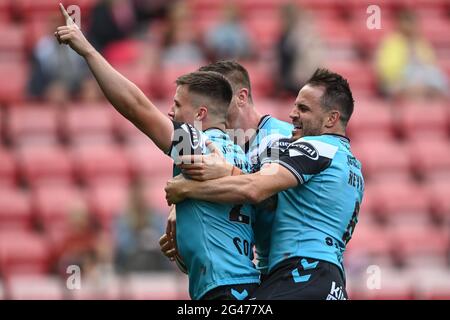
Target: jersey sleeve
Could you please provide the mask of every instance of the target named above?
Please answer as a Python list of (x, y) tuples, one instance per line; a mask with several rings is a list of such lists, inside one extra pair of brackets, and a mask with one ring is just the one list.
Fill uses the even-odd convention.
[(167, 154), (174, 160), (175, 164), (181, 164), (180, 157), (186, 155), (200, 155), (204, 154), (207, 148), (205, 144), (206, 140), (203, 133), (191, 125), (187, 123), (181, 123), (173, 121), (174, 128), (174, 132), (172, 140), (172, 144), (170, 149)]
[(267, 159), (262, 163), (278, 163), (291, 172), (296, 178), (299, 184), (305, 183), (315, 175), (318, 174), (329, 167), (339, 147), (317, 140), (308, 140), (300, 139), (288, 145), (287, 149), (280, 153), (278, 158), (273, 156)]

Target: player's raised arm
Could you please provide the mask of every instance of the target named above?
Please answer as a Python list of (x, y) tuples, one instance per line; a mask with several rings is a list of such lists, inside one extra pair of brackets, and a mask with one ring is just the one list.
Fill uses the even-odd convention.
[(85, 37), (81, 31), (69, 16), (63, 6), (60, 3), (60, 10), (66, 20), (66, 25), (58, 27), (55, 36), (60, 43), (68, 44), (75, 51), (86, 60), (89, 67), (106, 97), (116, 110), (129, 120), (138, 128), (153, 140), (156, 145), (162, 150), (166, 152), (170, 149), (172, 141), (173, 127), (172, 123), (168, 117), (158, 110), (136, 85), (127, 79), (114, 69), (89, 42)]

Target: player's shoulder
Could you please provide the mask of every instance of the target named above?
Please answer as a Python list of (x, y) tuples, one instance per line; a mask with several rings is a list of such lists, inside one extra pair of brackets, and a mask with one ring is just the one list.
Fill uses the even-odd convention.
[(317, 159), (320, 157), (324, 157), (329, 159), (333, 159), (337, 152), (339, 147), (334, 140), (324, 135), (318, 136), (306, 136), (298, 139), (291, 143), (288, 148), (290, 155), (294, 154), (299, 153), (308, 157), (312, 159)]

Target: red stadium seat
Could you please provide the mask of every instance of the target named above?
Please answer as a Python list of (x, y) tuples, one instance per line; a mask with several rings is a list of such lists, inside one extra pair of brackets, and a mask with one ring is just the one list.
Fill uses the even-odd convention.
[(124, 213), (126, 209), (128, 200), (128, 186), (120, 183), (110, 183), (107, 182), (103, 183), (97, 183), (87, 189), (87, 197), (90, 210), (97, 218), (100, 223), (106, 230), (110, 230), (111, 225), (117, 216)]
[(0, 187), (10, 187), (15, 185), (17, 180), (16, 171), (17, 170), (15, 161), (13, 156), (9, 149), (5, 149), (0, 146)]
[(17, 276), (12, 276), (8, 279), (9, 295), (10, 299), (15, 300), (60, 300), (64, 299), (64, 293), (63, 291), (64, 285), (59, 277), (42, 275), (15, 275)]
[(74, 163), (78, 176), (83, 183), (93, 183), (96, 181), (108, 179), (116, 179), (124, 182), (128, 182), (130, 177), (129, 164), (123, 150), (115, 145), (103, 144), (82, 144), (77, 146), (72, 150)]
[(399, 142), (388, 140), (375, 140), (371, 141), (358, 141), (352, 145), (352, 153), (361, 161), (363, 173), (366, 178), (382, 179), (386, 178), (390, 179), (397, 178), (407, 178), (410, 174), (411, 159), (408, 154), (407, 146)]
[(18, 229), (22, 230), (31, 229), (32, 225), (31, 205), (29, 195), (17, 189), (0, 188), (0, 229), (4, 231), (1, 231), (0, 233), (7, 230), (13, 230)]
[(126, 153), (132, 172), (135, 177), (142, 177), (146, 179), (150, 179), (156, 175), (162, 176), (166, 175), (168, 179), (172, 175), (173, 161), (159, 149), (150, 140), (146, 143), (137, 143), (128, 145), (126, 149)]
[(430, 199), (431, 211), (435, 217), (439, 220), (444, 221), (444, 223), (450, 223), (450, 180), (446, 179), (447, 180), (440, 180), (432, 182), (427, 183), (427, 188), (429, 195)]
[(48, 243), (44, 237), (35, 233), (20, 231), (11, 231), (3, 231), (0, 235), (0, 269), (3, 276), (8, 277), (14, 274), (43, 274), (49, 271), (49, 256)]
[(372, 209), (374, 213), (385, 219), (393, 221), (400, 220), (427, 220), (428, 216), (427, 215), (429, 208), (429, 199), (428, 195), (424, 189), (424, 187), (412, 181), (404, 180), (389, 180), (389, 176), (386, 179), (380, 180), (374, 183), (372, 187), (372, 194), (373, 200)]
[(362, 101), (356, 103), (354, 111), (348, 126), (348, 134), (352, 141), (359, 140), (366, 142), (372, 140), (380, 140), (393, 139), (395, 136), (395, 130), (393, 113), (390, 105), (382, 101), (376, 100), (368, 100)]
[(113, 140), (113, 126), (112, 113), (116, 112), (111, 106), (104, 104), (93, 105), (75, 104), (69, 107), (64, 117), (64, 129), (66, 137), (73, 143), (104, 142), (108, 142)]
[(18, 53), (25, 49), (25, 29), (23, 25), (19, 24), (0, 24), (0, 37), (2, 40), (0, 43), (0, 51), (10, 51)]
[(5, 77), (0, 77), (0, 103), (4, 103), (9, 104), (23, 101), (25, 94), (25, 90), (26, 84), (28, 77), (28, 65), (23, 63), (18, 63), (4, 62), (4, 61), (0, 63), (0, 74), (9, 76)]
[(330, 70), (337, 73), (341, 75), (348, 80), (352, 91), (358, 91), (370, 93), (373, 93), (375, 89), (375, 74), (371, 64), (363, 62), (359, 62), (354, 60), (347, 61), (343, 60), (338, 62), (337, 61), (328, 63), (328, 66)]
[(441, 177), (444, 178), (450, 178), (450, 141), (447, 139), (422, 139), (415, 141), (410, 141), (408, 147), (413, 169), (416, 174), (420, 177), (437, 178)]
[(391, 244), (394, 250), (403, 257), (425, 255), (423, 254), (444, 256), (447, 254), (449, 247), (449, 235), (448, 230), (444, 230), (443, 227), (439, 228), (427, 224), (423, 225), (417, 224), (396, 224), (388, 229), (388, 240)]
[(19, 164), (20, 173), (23, 178), (29, 185), (33, 185), (37, 183), (50, 182), (62, 182), (69, 183), (73, 181), (72, 173), (73, 169), (71, 159), (66, 149), (56, 145), (41, 146), (31, 145), (27, 145), (18, 149), (17, 153), (17, 157)]
[(449, 115), (448, 106), (438, 103), (426, 103), (422, 104), (410, 103), (406, 103), (399, 111), (399, 127), (403, 135), (408, 138), (434, 138), (448, 138), (448, 121)]
[(155, 214), (159, 214), (164, 216), (168, 216), (169, 210), (170, 209), (165, 198), (165, 193), (164, 189), (166, 185), (166, 182), (172, 177), (155, 177), (155, 179), (149, 180), (147, 184), (143, 187), (146, 189), (144, 190), (145, 198), (148, 206), (153, 209)]
[(252, 88), (252, 92), (255, 97), (266, 97), (270, 95), (274, 87), (272, 80), (271, 74), (271, 70), (267, 64), (262, 62), (242, 61), (242, 65), (247, 69), (250, 76)]
[(52, 106), (44, 105), (27, 105), (21, 106), (19, 105), (9, 109), (7, 125), (7, 136), (13, 143), (18, 145), (23, 144), (33, 144), (38, 143), (53, 144), (58, 141), (58, 137), (57, 133), (58, 127), (58, 110)]
[(257, 52), (261, 52), (265, 50), (270, 49), (274, 47), (280, 35), (281, 29), (281, 23), (280, 18), (278, 12), (269, 11), (265, 11), (247, 12), (245, 18), (242, 22), (247, 31), (251, 38), (251, 43), (254, 47)]
[(166, 300), (189, 299), (187, 292), (188, 292), (188, 288), (187, 277), (177, 275), (176, 273), (164, 272), (164, 273), (138, 274), (129, 276), (127, 284), (127, 292), (130, 299), (137, 300), (165, 299)]
[(375, 225), (361, 225), (358, 223), (355, 228), (354, 233), (351, 239), (348, 244), (346, 251), (346, 255), (353, 255), (357, 254), (372, 255), (377, 256), (385, 254), (389, 252), (391, 245), (386, 236), (387, 235), (386, 231), (382, 228)]
[(63, 231), (67, 229), (70, 215), (74, 211), (81, 206), (85, 205), (86, 201), (83, 192), (73, 185), (50, 184), (46, 185), (36, 186), (33, 191), (33, 204), (36, 216), (39, 222), (46, 231), (52, 232), (55, 230)]

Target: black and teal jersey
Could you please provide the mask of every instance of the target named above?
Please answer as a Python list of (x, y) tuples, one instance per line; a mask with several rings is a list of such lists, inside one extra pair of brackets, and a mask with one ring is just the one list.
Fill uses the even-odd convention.
[(359, 208), (363, 197), (364, 187), (364, 182), (361, 170), (361, 164), (352, 154), (349, 141), (346, 137), (328, 134), (304, 137), (293, 142), (281, 155), (279, 159), (266, 159), (262, 163), (271, 162), (278, 163), (290, 171), (298, 181), (298, 186), (278, 193), (278, 203), (273, 225), (269, 261), (269, 271), (273, 270), (275, 266), (286, 259), (299, 256), (327, 261), (336, 265), (343, 271), (343, 254), (347, 244), (351, 237), (358, 219)]
[[(251, 172), (256, 172), (260, 170), (261, 166), (261, 161), (265, 158), (270, 156), (275, 157), (289, 145), (293, 128), (292, 124), (279, 120), (268, 115), (262, 117), (257, 129), (256, 134), (249, 141), (246, 147), (247, 154), (247, 158), (250, 162), (252, 166)], [(261, 273), (265, 274), (268, 270), (268, 263), (272, 225), (277, 203), (277, 195), (274, 196), (254, 206), (256, 214), (255, 224), (254, 224), (256, 256), (257, 260), (257, 266)]]
[[(253, 257), (254, 234), (252, 227), (254, 220), (254, 211), (250, 205), (239, 205), (223, 204), (187, 199), (176, 205), (177, 217), (177, 229), (176, 233), (178, 250), (186, 266), (189, 279), (189, 291), (192, 299), (199, 299), (212, 289), (224, 285), (259, 283), (259, 273), (252, 261)], [(205, 145), (207, 139), (213, 142), (222, 152), (228, 162), (238, 167), (244, 172), (248, 172), (250, 168), (242, 149), (233, 143), (227, 134), (218, 129), (212, 128), (202, 132), (187, 124), (174, 123), (175, 131), (170, 154), (177, 164), (179, 155), (196, 154), (207, 154), (208, 150)], [(173, 171), (175, 175), (181, 173), (176, 166)]]

